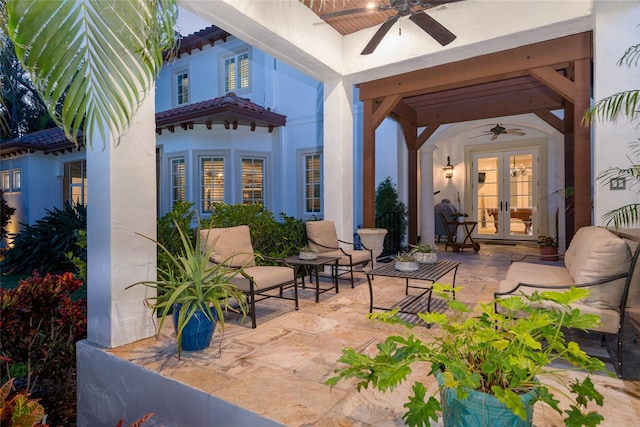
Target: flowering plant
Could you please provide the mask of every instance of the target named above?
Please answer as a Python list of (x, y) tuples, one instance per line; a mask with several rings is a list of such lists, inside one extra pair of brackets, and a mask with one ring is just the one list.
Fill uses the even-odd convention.
[(550, 236), (544, 236), (544, 235), (538, 237), (538, 242), (537, 240), (538, 245), (543, 246), (557, 246), (557, 242), (556, 242), (554, 237)]

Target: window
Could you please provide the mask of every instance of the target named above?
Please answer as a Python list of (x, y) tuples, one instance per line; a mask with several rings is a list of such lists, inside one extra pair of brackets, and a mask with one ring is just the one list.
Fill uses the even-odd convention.
[(86, 206), (88, 197), (87, 189), (86, 166), (86, 160), (80, 160), (78, 161), (69, 162), (64, 164), (63, 187), (63, 194), (64, 202), (78, 203)]
[(12, 188), (14, 192), (17, 192), (21, 190), (21, 170), (19, 169), (13, 169), (12, 172)]
[(186, 166), (184, 157), (170, 159), (171, 192), (171, 206), (173, 207), (177, 201), (186, 201)]
[(225, 84), (224, 89), (225, 93), (236, 90), (248, 88), (249, 86), (249, 53), (246, 52), (233, 57), (225, 59), (224, 64)]
[(304, 212), (307, 214), (312, 214), (321, 213), (321, 185), (322, 181), (321, 176), (322, 166), (320, 153), (316, 153), (312, 154), (308, 154), (304, 156)]
[(264, 195), (264, 168), (265, 160), (262, 158), (242, 158), (241, 172), (242, 174), (242, 204), (248, 205), (251, 204), (265, 204)]
[(223, 203), (225, 191), (225, 165), (223, 157), (203, 156), (200, 159), (201, 193), (201, 211), (204, 213), (211, 213), (214, 203)]
[(189, 102), (189, 80), (187, 72), (182, 72), (176, 75), (176, 95), (177, 97), (176, 101), (177, 105), (185, 104)]
[(2, 171), (1, 180), (2, 178), (2, 188), (3, 192), (9, 192), (11, 191), (10, 180), (10, 176), (9, 171)]

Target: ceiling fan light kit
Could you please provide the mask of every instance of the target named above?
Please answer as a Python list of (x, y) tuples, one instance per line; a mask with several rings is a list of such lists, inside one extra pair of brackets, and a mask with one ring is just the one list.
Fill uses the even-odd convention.
[(431, 1), (423, 0), (389, 0), (388, 5), (383, 5), (376, 8), (360, 8), (337, 11), (320, 15), (320, 18), (326, 20), (352, 14), (364, 13), (381, 12), (392, 10), (397, 10), (396, 15), (391, 16), (386, 19), (374, 34), (361, 53), (361, 55), (368, 55), (374, 52), (377, 47), (399, 18), (409, 16), (409, 19), (444, 47), (456, 39), (456, 35), (454, 34), (433, 18), (425, 13), (424, 10), (450, 3), (457, 2), (463, 0), (435, 0)]
[(526, 134), (519, 128), (512, 128), (508, 129), (500, 124), (496, 124), (495, 126), (488, 130), (484, 131), (479, 135), (475, 136), (471, 138), (476, 138), (478, 137), (491, 135), (490, 141), (494, 141), (501, 135), (510, 135), (523, 136)]

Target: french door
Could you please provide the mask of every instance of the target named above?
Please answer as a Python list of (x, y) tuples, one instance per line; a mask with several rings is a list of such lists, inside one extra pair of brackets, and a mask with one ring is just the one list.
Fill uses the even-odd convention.
[(534, 240), (533, 231), (538, 229), (539, 194), (538, 185), (538, 149), (526, 149), (472, 154), (473, 172), (472, 176), (477, 181), (472, 185), (473, 193), (474, 220), (478, 222), (475, 236), (486, 239), (505, 239)]

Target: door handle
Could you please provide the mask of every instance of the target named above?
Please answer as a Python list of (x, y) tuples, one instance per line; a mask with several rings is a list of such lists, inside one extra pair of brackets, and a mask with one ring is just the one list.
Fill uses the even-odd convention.
[(502, 211), (502, 206), (503, 202), (501, 200), (500, 205), (500, 211)]

